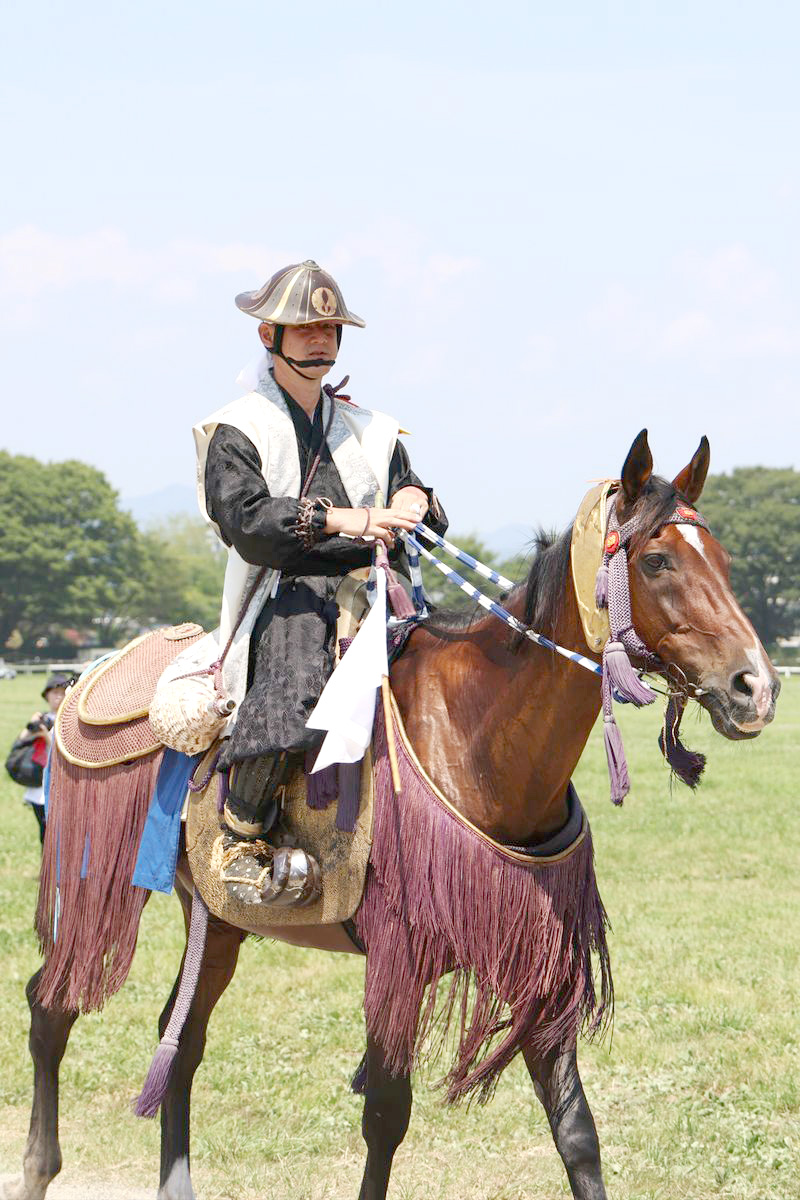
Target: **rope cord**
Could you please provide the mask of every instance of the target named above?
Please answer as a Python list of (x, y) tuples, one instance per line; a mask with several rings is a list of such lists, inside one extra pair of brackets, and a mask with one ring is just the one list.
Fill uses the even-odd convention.
[(175, 1004), (166, 1029), (160, 1043), (177, 1047), (196, 989), (205, 946), (208, 923), (208, 909), (196, 887), (193, 894), (190, 924), (184, 963), (181, 972), (181, 978)]
[(478, 574), (508, 591), (512, 590), (515, 585), (512, 581), (503, 576), (423, 525), (419, 523), (413, 532), (446, 550), (458, 560), (471, 568)]
[[(406, 542), (433, 564), (441, 573), (484, 608), (502, 620), (519, 634), (583, 667), (598, 676), (602, 676), (602, 666), (587, 657), (558, 645), (548, 638), (528, 628), (504, 608), (501, 604), (482, 593), (459, 574), (418, 542), (413, 533), (405, 533)], [(465, 552), (458, 551), (457, 556), (461, 557)], [(414, 533), (420, 531), (418, 526)]]

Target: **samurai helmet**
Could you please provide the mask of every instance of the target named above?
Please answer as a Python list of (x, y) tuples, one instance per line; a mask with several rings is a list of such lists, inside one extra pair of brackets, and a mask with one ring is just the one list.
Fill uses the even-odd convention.
[(236, 304), (239, 309), (261, 321), (283, 326), (301, 326), (325, 322), (364, 327), (366, 322), (347, 308), (340, 289), (334, 279), (312, 259), (280, 269), (261, 289), (236, 295)]

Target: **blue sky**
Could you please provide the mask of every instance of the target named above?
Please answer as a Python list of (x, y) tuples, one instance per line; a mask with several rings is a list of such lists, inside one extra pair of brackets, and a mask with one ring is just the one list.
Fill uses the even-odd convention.
[(0, 97), (5, 185), (0, 196), (0, 379), (5, 406), (3, 447), (49, 459), (81, 457), (101, 468), (126, 497), (193, 480), (191, 424), (236, 395), (235, 375), (256, 348), (256, 323), (235, 310), (233, 295), (263, 282), (277, 267), (311, 256), (333, 271), (368, 328), (346, 332), (340, 360), (355, 400), (400, 417), (416, 470), (442, 494), (454, 530), (489, 532), (505, 524), (567, 523), (591, 478), (617, 473), (632, 437), (646, 424), (659, 469), (675, 474), (707, 433), (715, 471), (753, 463), (797, 466), (800, 375), (798, 85), (799, 10), (791, 4), (474, 4), (254, 3), (24, 4), (6, 1), (0, 55)]

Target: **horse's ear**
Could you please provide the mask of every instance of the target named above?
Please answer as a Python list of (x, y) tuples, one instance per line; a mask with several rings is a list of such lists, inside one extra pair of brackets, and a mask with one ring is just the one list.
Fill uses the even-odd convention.
[(621, 482), (625, 503), (630, 506), (636, 501), (650, 478), (653, 468), (653, 461), (647, 438), (647, 430), (643, 429), (635, 439), (628, 454), (622, 469)]
[(691, 504), (695, 504), (702, 492), (710, 464), (710, 446), (705, 434), (701, 439), (699, 446), (691, 461), (673, 480), (673, 485)]

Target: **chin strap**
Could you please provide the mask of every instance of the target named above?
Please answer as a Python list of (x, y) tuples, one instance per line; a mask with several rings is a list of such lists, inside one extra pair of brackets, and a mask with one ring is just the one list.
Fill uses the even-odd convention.
[[(300, 368), (305, 368), (326, 366), (330, 367), (335, 365), (336, 359), (331, 360), (320, 358), (298, 360), (284, 354), (282, 350), (282, 345), (284, 326), (277, 323), (275, 327), (275, 333), (273, 345), (271, 349), (272, 354), (279, 357), (297, 374), (304, 379), (309, 380), (314, 377), (303, 375)], [(341, 327), (340, 324), (337, 328), (337, 345), (341, 346)]]

